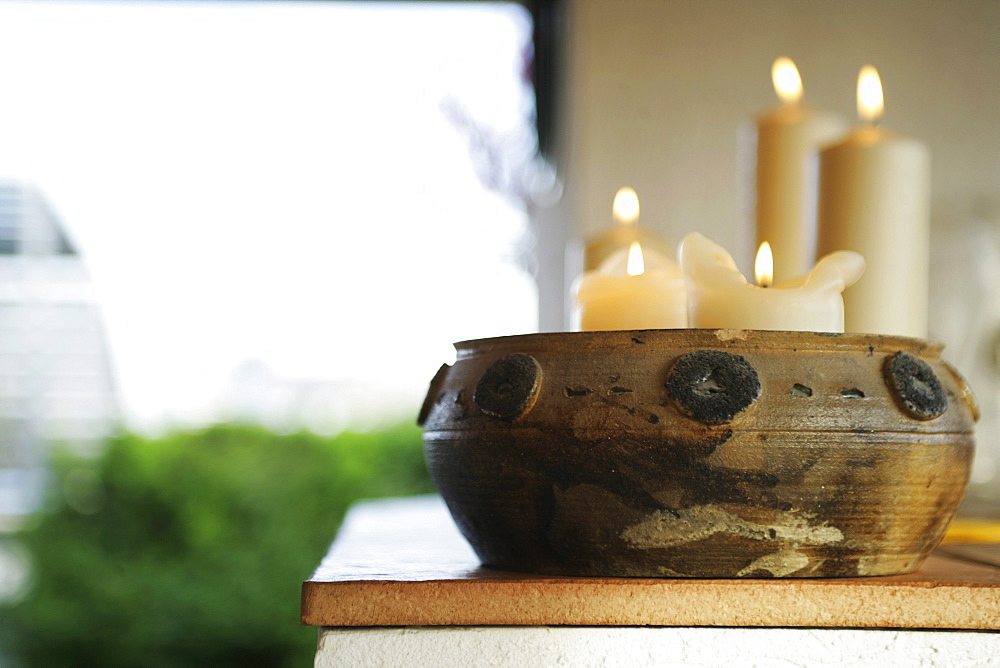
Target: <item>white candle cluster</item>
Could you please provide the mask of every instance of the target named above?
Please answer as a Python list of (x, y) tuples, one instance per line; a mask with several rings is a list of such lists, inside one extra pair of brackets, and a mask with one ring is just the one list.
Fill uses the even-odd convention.
[[(864, 67), (858, 80), (859, 115), (869, 122), (824, 149), (819, 145), (832, 141), (845, 125), (828, 115), (802, 106), (802, 81), (792, 61), (778, 59), (772, 71), (775, 89), (783, 104), (758, 118), (756, 227), (768, 278), (749, 283), (726, 250), (696, 232), (685, 237), (678, 250), (679, 263), (633, 243), (629, 253), (622, 249), (594, 271), (587, 272), (577, 284), (578, 326), (585, 330), (668, 328), (710, 328), (869, 333), (926, 336), (929, 240), (929, 159), (925, 145), (874, 126), (884, 107), (881, 85), (874, 68)], [(637, 268), (645, 252), (645, 266)]]

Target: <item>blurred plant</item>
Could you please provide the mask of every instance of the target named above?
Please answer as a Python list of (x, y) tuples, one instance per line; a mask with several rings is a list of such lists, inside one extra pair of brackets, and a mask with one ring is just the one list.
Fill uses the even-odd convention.
[(218, 426), (199, 433), (179, 433), (155, 440), (128, 435), (113, 439), (99, 459), (88, 461), (62, 453), (53, 464), (54, 485), (49, 508), (17, 536), (31, 556), (33, 585), (24, 599), (7, 606), (0, 631), (0, 656), (30, 665), (172, 666), (177, 665), (310, 665), (315, 648), (316, 630), (298, 625), (299, 587), (318, 564), (351, 502), (360, 498), (432, 492), (424, 466), (417, 427), (401, 427), (370, 434), (343, 434), (332, 439), (309, 434), (277, 435), (255, 427)]

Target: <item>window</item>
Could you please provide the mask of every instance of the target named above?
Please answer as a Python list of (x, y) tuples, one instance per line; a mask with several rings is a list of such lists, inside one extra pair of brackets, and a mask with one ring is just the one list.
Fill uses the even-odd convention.
[[(535, 154), (533, 99), (529, 85), (530, 19), (521, 6), (507, 3), (373, 4), (292, 2), (156, 3), (126, 2), (0, 2), (0, 61), (18, 65), (0, 70), (7, 101), (0, 110), (0, 174), (32, 181), (66, 229), (62, 253), (78, 247), (99, 296), (125, 418), (140, 429), (245, 417), (280, 427), (333, 431), (358, 422), (412, 417), (437, 366), (449, 359), (454, 340), (531, 331), (536, 327), (536, 289), (522, 258), (530, 237), (524, 208), (503, 183)], [(14, 241), (0, 222), (0, 253)]]

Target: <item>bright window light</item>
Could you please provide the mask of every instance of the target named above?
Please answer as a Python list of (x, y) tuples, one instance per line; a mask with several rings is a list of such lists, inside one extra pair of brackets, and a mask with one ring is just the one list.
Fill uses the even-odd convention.
[(124, 411), (129, 426), (143, 430), (241, 417), (292, 430), (304, 426), (323, 432), (415, 415), (427, 383), (440, 364), (450, 360), (453, 340), (533, 331), (537, 325), (537, 292), (523, 258), (529, 237), (527, 215), (514, 192), (484, 187), (483, 173), (518, 171), (535, 151), (530, 81), (530, 18), (518, 4), (247, 2), (0, 2), (0, 175), (31, 181), (46, 196), (86, 262), (102, 306)]

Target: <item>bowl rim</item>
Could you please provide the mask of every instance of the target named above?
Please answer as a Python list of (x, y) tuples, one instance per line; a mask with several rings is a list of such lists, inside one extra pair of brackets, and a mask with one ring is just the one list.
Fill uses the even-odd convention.
[(900, 335), (735, 329), (686, 329), (671, 329), (542, 332), (463, 340), (453, 344), (459, 359), (497, 352), (577, 351), (582, 353), (635, 348), (637, 344), (644, 344), (649, 351), (685, 347), (749, 349), (760, 351), (803, 350), (833, 352), (838, 351), (849, 352), (866, 351), (871, 354), (904, 351), (923, 357), (939, 357), (945, 345), (935, 340)]

